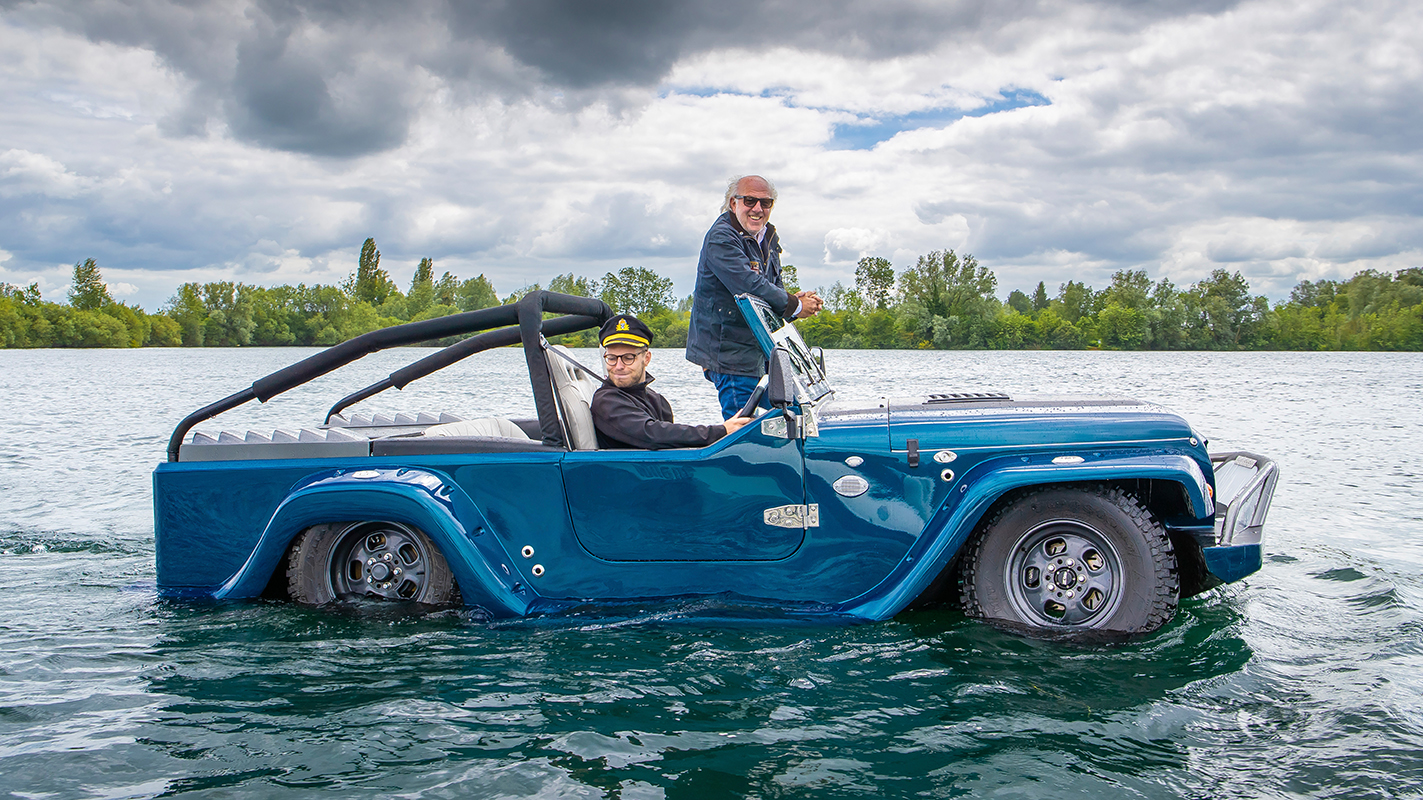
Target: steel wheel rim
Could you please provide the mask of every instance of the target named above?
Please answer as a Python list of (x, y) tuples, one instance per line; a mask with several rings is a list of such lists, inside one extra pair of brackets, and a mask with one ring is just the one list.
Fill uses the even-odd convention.
[(1120, 557), (1108, 538), (1095, 528), (1078, 520), (1061, 519), (1042, 522), (1025, 532), (1015, 544), (1003, 578), (1012, 607), (1027, 621), (1052, 627), (1089, 627), (1110, 617), (1120, 604), (1122, 593), (1122, 566)]
[(333, 596), (338, 598), (361, 597), (399, 601), (414, 601), (423, 595), (427, 584), (430, 548), (423, 536), (407, 526), (385, 522), (360, 523), (342, 533), (332, 552), (329, 576)]

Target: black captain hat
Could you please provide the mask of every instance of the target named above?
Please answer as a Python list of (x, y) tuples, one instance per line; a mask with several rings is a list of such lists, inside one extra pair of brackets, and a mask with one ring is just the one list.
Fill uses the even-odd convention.
[(621, 314), (608, 319), (600, 329), (599, 338), (600, 345), (604, 347), (616, 344), (623, 344), (641, 347), (650, 347), (652, 336), (650, 329), (640, 320), (634, 316), (627, 314)]

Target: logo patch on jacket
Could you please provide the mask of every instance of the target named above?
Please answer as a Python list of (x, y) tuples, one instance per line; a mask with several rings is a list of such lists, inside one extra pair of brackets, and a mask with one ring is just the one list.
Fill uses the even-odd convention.
[(750, 267), (757, 272), (761, 271), (761, 265), (759, 261), (753, 260), (750, 263)]

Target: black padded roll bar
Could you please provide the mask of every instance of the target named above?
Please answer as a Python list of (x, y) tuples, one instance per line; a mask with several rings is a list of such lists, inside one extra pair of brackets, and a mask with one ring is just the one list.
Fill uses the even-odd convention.
[[(364, 356), (387, 348), (421, 343), (436, 339), (508, 326), (517, 323), (531, 369), (536, 361), (531, 353), (537, 353), (540, 371), (530, 373), (545, 440), (561, 445), (562, 438), (555, 411), (545, 415), (545, 407), (553, 409), (552, 389), (538, 340), (544, 312), (591, 317), (590, 328), (613, 316), (611, 308), (601, 300), (542, 291), (532, 292), (517, 303), (399, 325), (366, 333), (322, 351), (254, 382), (252, 386), (190, 414), (174, 430), (168, 445), (168, 460), (177, 462), (182, 439), (194, 425), (255, 399), (264, 403), (277, 395), (348, 364)], [(550, 424), (558, 434), (550, 439)]]
[[(328, 410), (325, 420), (328, 425), (331, 418), (351, 406), (391, 388), (402, 389), (410, 383), (484, 350), (520, 343), (520, 330), (513, 326), (474, 335), (393, 372), (387, 377), (341, 399)], [(544, 321), (543, 330), (544, 336), (554, 336), (599, 326), (600, 322), (593, 316), (569, 315)]]
[(613, 316), (612, 309), (600, 300), (540, 291), (528, 294), (517, 304), (520, 333), (524, 349), (544, 445), (567, 446), (559, 416), (541, 335), (544, 313), (584, 314), (595, 317), (600, 325)]

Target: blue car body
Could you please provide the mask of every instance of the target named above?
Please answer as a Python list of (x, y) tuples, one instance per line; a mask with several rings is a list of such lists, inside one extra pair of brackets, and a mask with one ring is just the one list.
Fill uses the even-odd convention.
[[(594, 326), (612, 313), (599, 302), (538, 292), (516, 310), (456, 324), (501, 324), (495, 344), (517, 335), (525, 347), (541, 419), (517, 422), (531, 438), (423, 436), (436, 418), (348, 420), (338, 413), (294, 442), (186, 433), (196, 423), (252, 398), (262, 399), (384, 345), (448, 335), (449, 327), (398, 332), (300, 369), (298, 364), (188, 418), (174, 435), (169, 459), (153, 472), (158, 586), (165, 597), (254, 598), (282, 584), (296, 537), (314, 526), (360, 520), (385, 520), (422, 531), (447, 561), (463, 603), (497, 618), (543, 613), (588, 603), (731, 594), (805, 614), (884, 620), (939, 590), (974, 533), (1004, 500), (1041, 487), (1120, 486), (1152, 514), (1174, 545), (1182, 596), (1243, 577), (1261, 567), (1260, 534), (1277, 473), (1267, 458), (1233, 453), (1213, 458), (1185, 420), (1161, 407), (1120, 398), (1047, 398), (1016, 400), (993, 394), (938, 395), (859, 408), (836, 408), (820, 359), (754, 297), (739, 300), (773, 366), (764, 383), (774, 406), (755, 422), (705, 448), (652, 451), (579, 449), (571, 446), (565, 406), (548, 376), (549, 362), (559, 359), (539, 333)], [(1217, 470), (1232, 483), (1233, 496), (1217, 498)], [(541, 319), (549, 312), (568, 311), (563, 328)], [(380, 388), (368, 387), (342, 403), (368, 398)], [(481, 348), (446, 354), (449, 364)], [(418, 378), (418, 368), (384, 383)]]

